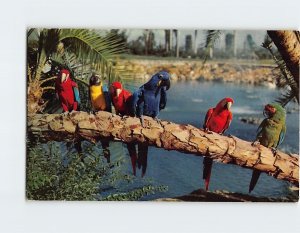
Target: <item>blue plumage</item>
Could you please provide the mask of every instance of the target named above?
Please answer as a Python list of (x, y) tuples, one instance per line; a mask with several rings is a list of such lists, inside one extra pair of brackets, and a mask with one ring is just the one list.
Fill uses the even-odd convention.
[[(143, 119), (143, 115), (149, 116), (155, 118), (157, 118), (160, 110), (165, 108), (167, 101), (167, 95), (166, 91), (170, 88), (170, 75), (165, 71), (160, 71), (151, 77), (149, 81), (143, 85), (133, 94), (132, 103), (132, 107), (133, 113), (137, 116), (141, 118), (141, 123), (144, 127)], [(148, 145), (143, 143), (138, 143), (138, 153), (137, 164), (139, 169), (142, 168), (142, 178), (145, 175), (147, 167), (147, 163)], [(130, 148), (132, 154), (136, 154), (135, 145), (131, 143)]]
[(149, 116), (155, 118), (158, 116), (160, 110), (165, 108), (167, 101), (167, 96), (166, 92), (170, 87), (170, 75), (165, 71), (161, 71), (152, 76), (150, 80), (139, 88), (133, 95), (133, 110), (138, 117), (144, 115)]

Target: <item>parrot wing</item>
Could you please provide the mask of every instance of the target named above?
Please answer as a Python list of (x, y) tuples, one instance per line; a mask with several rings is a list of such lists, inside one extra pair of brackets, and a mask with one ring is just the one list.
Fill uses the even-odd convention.
[(108, 89), (106, 85), (103, 85), (102, 88), (102, 90), (104, 94), (105, 101), (106, 107), (105, 111), (110, 112), (112, 112), (111, 100), (110, 95)]
[(144, 102), (143, 97), (143, 86), (138, 89), (138, 90), (133, 93), (132, 101), (131, 103), (132, 111), (135, 115), (139, 116), (143, 115), (143, 110), (142, 103)]
[(205, 118), (203, 126), (204, 129), (207, 128), (208, 123), (211, 117), (214, 110), (215, 109), (211, 108), (207, 111)]
[(276, 147), (278, 147), (283, 141), (285, 137), (286, 131), (286, 125), (284, 124), (281, 130), (279, 137), (279, 139), (278, 143)]
[(267, 119), (264, 119), (259, 126), (257, 130), (257, 133), (256, 140), (262, 136), (262, 131), (266, 125), (267, 121)]
[(167, 101), (167, 95), (165, 87), (164, 86), (161, 90), (161, 95), (159, 107), (159, 110), (161, 110), (165, 108)]
[(229, 112), (226, 122), (226, 123), (222, 132), (223, 133), (228, 129), (231, 123), (232, 119), (232, 114), (233, 113)]

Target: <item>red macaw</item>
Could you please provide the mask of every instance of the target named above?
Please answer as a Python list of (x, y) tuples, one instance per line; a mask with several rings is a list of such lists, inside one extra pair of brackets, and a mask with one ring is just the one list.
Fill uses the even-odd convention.
[(56, 92), (58, 96), (62, 107), (64, 112), (72, 111), (72, 110), (76, 111), (78, 108), (78, 102), (75, 101), (75, 99), (73, 87), (77, 87), (77, 85), (70, 77), (70, 72), (66, 69), (62, 69), (56, 80), (55, 87)]
[[(132, 93), (130, 91), (123, 89), (122, 84), (119, 82), (113, 82), (111, 86), (110, 87), (110, 93), (113, 105), (117, 114), (122, 116), (127, 115), (133, 115), (133, 112), (131, 106), (132, 97)], [(137, 154), (135, 146), (135, 143), (127, 143), (127, 146), (131, 161), (134, 176), (136, 174)]]
[[(207, 111), (203, 127), (205, 131), (212, 131), (216, 133), (223, 134), (229, 127), (232, 120), (232, 114), (230, 110), (231, 107), (234, 102), (232, 98), (227, 97), (223, 99), (222, 99), (216, 106), (215, 108), (211, 108)], [(203, 178), (205, 181), (205, 186), (206, 190), (208, 190), (213, 162), (211, 158), (205, 156), (203, 162), (204, 166), (203, 171)]]

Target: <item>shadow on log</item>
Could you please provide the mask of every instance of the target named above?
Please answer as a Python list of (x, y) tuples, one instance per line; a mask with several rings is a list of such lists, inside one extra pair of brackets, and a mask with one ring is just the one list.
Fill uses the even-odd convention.
[(146, 142), (149, 146), (153, 146), (167, 150), (174, 150), (189, 154), (193, 154), (197, 156), (207, 156), (211, 158), (215, 161), (227, 164), (233, 164), (250, 169), (256, 169), (278, 179), (288, 181), (294, 185), (299, 186), (299, 156), (287, 154), (279, 151), (275, 157), (271, 150), (263, 146), (252, 146), (250, 142), (245, 141), (233, 136), (224, 136), (214, 133), (208, 133), (191, 125), (181, 125), (166, 121), (162, 121), (158, 122), (149, 117), (145, 117), (145, 126), (142, 127), (139, 119), (131, 117), (122, 117), (106, 112), (99, 112), (96, 114), (90, 114), (86, 112), (74, 112), (65, 114), (39, 114), (28, 116), (28, 138), (31, 140), (37, 140), (41, 142), (54, 141), (66, 141), (87, 140), (95, 142), (102, 138), (106, 138), (112, 141), (135, 142)]

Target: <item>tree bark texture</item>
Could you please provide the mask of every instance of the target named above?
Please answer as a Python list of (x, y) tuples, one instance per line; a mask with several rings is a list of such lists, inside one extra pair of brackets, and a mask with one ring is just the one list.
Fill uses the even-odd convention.
[(227, 164), (234, 164), (245, 168), (254, 169), (264, 172), (278, 179), (288, 181), (293, 184), (299, 186), (299, 156), (286, 154), (280, 151), (274, 156), (271, 150), (261, 145), (253, 146), (251, 142), (248, 142), (233, 136), (224, 136), (210, 132), (206, 132), (191, 125), (176, 124), (168, 121), (157, 121), (148, 117), (144, 117), (144, 127), (142, 127), (139, 118), (127, 117), (122, 117), (106, 112), (99, 112), (95, 114), (91, 114), (86, 112), (74, 112), (65, 114), (39, 114), (28, 116), (28, 137), (31, 141), (35, 139), (41, 142), (54, 141), (66, 141), (87, 140), (95, 142), (102, 138), (106, 138), (112, 141), (135, 142), (142, 142), (155, 147), (162, 148), (166, 150), (174, 150), (189, 154), (193, 154), (197, 156), (207, 156), (211, 158), (215, 161)]
[(300, 32), (292, 31), (287, 31), (279, 30), (277, 31), (268, 31), (268, 34), (278, 49), (278, 50), (285, 62), (288, 69), (291, 73), (294, 78), (295, 82), (299, 85), (299, 72), (300, 50), (300, 45), (299, 36), (296, 34)]

